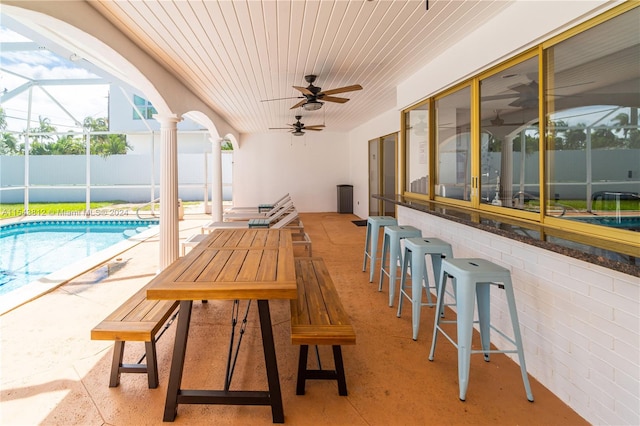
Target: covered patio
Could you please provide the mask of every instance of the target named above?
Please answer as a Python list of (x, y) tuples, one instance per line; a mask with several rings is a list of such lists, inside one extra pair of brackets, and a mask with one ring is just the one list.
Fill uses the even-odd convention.
[[(272, 315), (286, 424), (296, 425), (507, 424), (533, 425), (548, 424), (580, 425), (588, 423), (537, 381), (531, 377), (535, 403), (527, 402), (518, 365), (504, 355), (494, 355), (488, 364), (478, 355), (472, 357), (470, 385), (466, 403), (458, 400), (457, 355), (452, 345), (442, 339), (433, 363), (427, 360), (433, 324), (433, 309), (424, 307), (418, 341), (412, 341), (410, 308), (406, 307), (401, 318), (396, 318), (396, 309), (387, 307), (388, 289), (377, 292), (377, 284), (368, 283), (368, 274), (361, 271), (365, 228), (353, 225), (354, 215), (330, 213), (302, 213), (301, 218), (312, 239), (314, 255), (325, 259), (343, 303), (350, 315), (357, 335), (357, 344), (343, 349), (349, 396), (339, 396), (334, 382), (312, 381), (307, 383), (305, 396), (295, 396), (298, 347), (291, 344), (289, 333), (289, 305), (287, 301), (272, 302)], [(148, 389), (146, 375), (124, 374), (118, 388), (108, 388), (113, 342), (89, 340), (90, 329), (153, 277), (158, 266), (158, 238), (152, 237), (113, 260), (83, 275), (54, 291), (4, 315), (1, 322), (2, 350), (2, 424), (53, 424), (114, 425), (161, 424), (175, 329), (173, 324), (157, 343), (160, 381), (158, 389)], [(223, 379), (225, 358), (231, 325), (231, 302), (211, 302), (207, 304), (194, 303), (184, 385), (220, 384)], [(187, 405), (179, 407), (176, 424), (272, 425), (269, 407)], [(263, 386), (266, 381), (256, 307), (252, 307), (232, 386)], [(203, 215), (188, 215), (180, 225), (180, 240), (199, 231), (199, 227), (209, 219)], [(135, 362), (144, 352), (143, 344), (129, 343), (125, 354), (129, 362)], [(322, 362), (332, 362), (328, 348), (321, 347)]]
[[(161, 129), (161, 220), (159, 236), (90, 273), (2, 317), (2, 421), (9, 423), (155, 424), (161, 421), (173, 329), (160, 340), (160, 388), (150, 391), (142, 377), (124, 377), (119, 389), (107, 388), (111, 344), (89, 341), (89, 330), (124, 300), (179, 257), (179, 241), (198, 231), (199, 221), (218, 220), (222, 214), (221, 187), (214, 189), (212, 215), (178, 222), (177, 125), (187, 113), (198, 118), (210, 134), (215, 164), (219, 164), (220, 138), (228, 136), (234, 145), (234, 204), (248, 206), (290, 191), (314, 245), (314, 254), (325, 259), (358, 334), (358, 345), (344, 349), (350, 394), (346, 399), (335, 395), (333, 383), (313, 383), (305, 397), (293, 396), (296, 349), (288, 343), (287, 303), (273, 308), (286, 421), (295, 424), (503, 424), (637, 424), (639, 419), (638, 310), (638, 243), (634, 233), (593, 225), (598, 231), (538, 212), (517, 212), (491, 197), (476, 190), (483, 177), (478, 114), (456, 126), (441, 123), (470, 139), (456, 139), (455, 150), (470, 142), (469, 152), (456, 151), (448, 171), (464, 183), (460, 196), (433, 184), (433, 173), (441, 158), (434, 157), (435, 141), (413, 146), (402, 137), (414, 126), (425, 135), (422, 108), (451, 98), (450, 116), (469, 115), (481, 102), (480, 87), (496, 69), (530, 81), (530, 72), (508, 73), (516, 61), (541, 60), (530, 68), (540, 81), (527, 105), (544, 129), (545, 65), (548, 50), (568, 40), (591, 52), (593, 44), (576, 36), (626, 14), (636, 18), (633, 2), (434, 1), (252, 1), (194, 2), (82, 1), (74, 3), (6, 0), (2, 7), (36, 31), (56, 38), (74, 55), (87, 59), (141, 90), (158, 110)], [(474, 358), (467, 403), (458, 402), (454, 349), (442, 340), (434, 363), (426, 361), (433, 317), (424, 314), (418, 342), (411, 341), (409, 310), (400, 320), (361, 270), (364, 231), (350, 222), (380, 213), (382, 206), (401, 223), (453, 242), (456, 256), (490, 258), (510, 269), (514, 278), (535, 402), (526, 401), (517, 364), (499, 355), (488, 364)], [(304, 77), (314, 73), (325, 88), (362, 84), (349, 103), (304, 112), (307, 125), (327, 124), (323, 131), (300, 136), (269, 129), (290, 123)], [(265, 408), (228, 408), (181, 406), (176, 422), (195, 423), (228, 420), (229, 424), (272, 422)], [(194, 307), (194, 346), (213, 348), (229, 340), (225, 333), (209, 335), (204, 326), (231, 322), (225, 304), (211, 303)], [(390, 186), (376, 190), (371, 166), (379, 159), (371, 144), (391, 140)], [(185, 381), (215, 381), (220, 371), (206, 352), (191, 350), (189, 362), (202, 367)], [(353, 215), (335, 215), (336, 185), (353, 185)], [(636, 163), (629, 167), (609, 167), (623, 172), (624, 185), (638, 187)], [(637, 31), (618, 24), (630, 51), (637, 55)], [(411, 166), (420, 172), (426, 189), (409, 191)], [(546, 191), (544, 155), (539, 157), (535, 185)], [(629, 55), (630, 68), (630, 83), (637, 83), (637, 56)], [(420, 117), (406, 122), (409, 107), (417, 109)], [(594, 66), (580, 63), (579, 70), (591, 75)], [(509, 103), (513, 93), (493, 95)], [(570, 83), (596, 83), (571, 76)], [(496, 74), (512, 93), (515, 87)], [(505, 170), (515, 162), (505, 157)], [(249, 377), (239, 376), (237, 382), (255, 380)], [(625, 126), (637, 130), (637, 120)], [(496, 187), (498, 173), (491, 171)]]

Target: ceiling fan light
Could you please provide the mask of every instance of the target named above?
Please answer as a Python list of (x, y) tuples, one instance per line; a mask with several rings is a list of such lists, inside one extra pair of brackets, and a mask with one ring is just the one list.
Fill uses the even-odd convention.
[(304, 132), (300, 130), (297, 130), (291, 133), (296, 136), (301, 136), (305, 134)]
[(318, 110), (322, 107), (323, 103), (316, 100), (311, 100), (304, 104), (303, 107), (306, 111), (314, 111)]

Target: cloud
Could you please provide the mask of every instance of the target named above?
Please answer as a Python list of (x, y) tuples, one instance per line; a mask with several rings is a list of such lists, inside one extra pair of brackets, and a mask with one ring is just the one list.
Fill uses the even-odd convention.
[[(82, 122), (86, 116), (97, 117), (108, 117), (108, 85), (76, 85), (40, 86), (36, 84), (31, 87), (31, 118), (32, 126), (37, 125), (38, 117), (47, 117), (60, 132), (79, 128), (73, 120)], [(31, 50), (29, 51), (6, 51), (1, 53), (0, 60), (3, 70), (0, 74), (0, 91), (11, 91), (33, 80), (91, 79), (98, 76), (66, 59), (46, 50)], [(3, 103), (7, 118), (8, 129), (14, 131), (24, 131), (27, 127), (27, 118), (29, 107), (29, 88), (25, 91)], [(5, 42), (22, 42), (30, 40), (0, 27), (0, 41)], [(74, 118), (69, 117), (66, 109)]]

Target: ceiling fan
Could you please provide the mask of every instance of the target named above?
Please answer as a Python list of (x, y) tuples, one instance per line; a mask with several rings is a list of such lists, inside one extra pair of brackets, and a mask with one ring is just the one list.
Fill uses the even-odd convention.
[[(538, 104), (539, 85), (537, 81), (533, 80), (528, 83), (522, 83), (507, 88), (516, 93), (511, 93), (499, 95), (482, 97), (482, 101), (489, 100), (494, 100), (516, 98), (516, 99), (508, 104), (510, 106), (526, 109), (533, 108), (537, 108)], [(580, 83), (555, 87), (559, 89), (578, 86), (593, 83), (591, 82), (584, 82)], [(569, 95), (549, 94), (546, 96), (561, 97), (576, 97), (580, 95)]]
[(496, 110), (496, 116), (492, 119), (490, 120), (490, 124), (493, 126), (497, 127), (504, 126), (520, 126), (524, 124), (523, 122), (517, 123), (505, 123), (504, 119), (500, 117), (499, 113), (500, 112)]
[(526, 84), (519, 84), (509, 87), (509, 90), (517, 93), (510, 93), (499, 95), (481, 97), (483, 101), (517, 98), (515, 100), (508, 104), (509, 106), (527, 108), (535, 108), (538, 104), (538, 83), (535, 81), (531, 81)]
[(305, 126), (305, 124), (300, 122), (301, 117), (303, 116), (297, 115), (295, 117), (297, 121), (292, 124), (287, 125), (291, 127), (274, 128), (270, 128), (270, 130), (289, 130), (292, 134), (296, 136), (301, 136), (305, 134), (304, 130), (321, 131), (325, 126), (324, 124)]
[(314, 75), (306, 75), (305, 78), (306, 82), (310, 84), (307, 87), (295, 86), (292, 87), (302, 93), (302, 96), (264, 100), (261, 102), (283, 99), (293, 99), (297, 98), (302, 100), (289, 109), (293, 109), (301, 107), (308, 111), (314, 111), (320, 109), (324, 102), (344, 103), (350, 100), (348, 98), (336, 97), (331, 95), (359, 90), (362, 90), (362, 86), (358, 84), (323, 91), (321, 87), (315, 86), (313, 84), (318, 76)]

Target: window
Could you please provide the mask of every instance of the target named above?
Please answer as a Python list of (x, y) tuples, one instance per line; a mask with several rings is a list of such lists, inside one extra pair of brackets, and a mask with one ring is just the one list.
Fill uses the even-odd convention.
[(407, 195), (427, 196), (440, 202), (463, 205), (498, 214), (538, 221), (550, 228), (570, 229), (585, 234), (597, 234), (608, 239), (636, 243), (640, 222), (640, 41), (637, 24), (640, 20), (640, 8), (626, 3), (612, 13), (595, 18), (469, 80), (409, 108), (402, 112), (405, 171), (404, 188)]
[(435, 138), (436, 152), (436, 168), (435, 195), (448, 198), (467, 201), (471, 200), (471, 135), (470, 131), (471, 113), (471, 105), (470, 88), (468, 86), (436, 100), (435, 104), (436, 124), (436, 134)]
[(427, 195), (429, 194), (429, 128), (429, 111), (428, 104), (426, 103), (404, 112), (405, 133), (404, 134), (406, 145), (406, 187), (411, 193)]
[(135, 94), (133, 99), (135, 107), (133, 110), (133, 120), (152, 119), (154, 114), (158, 114), (156, 110), (150, 102), (136, 95)]
[(627, 229), (637, 228), (637, 221), (640, 214), (640, 129), (639, 125), (640, 89), (640, 41), (636, 25), (640, 20), (640, 8), (635, 8), (563, 41), (545, 50), (545, 58), (548, 87), (546, 99), (547, 115), (546, 148), (548, 196), (546, 206), (547, 215), (577, 222)]
[(540, 191), (539, 186), (539, 94), (538, 57), (534, 56), (521, 62), (503, 69), (488, 77), (480, 80), (480, 203), (519, 209), (539, 210)]

